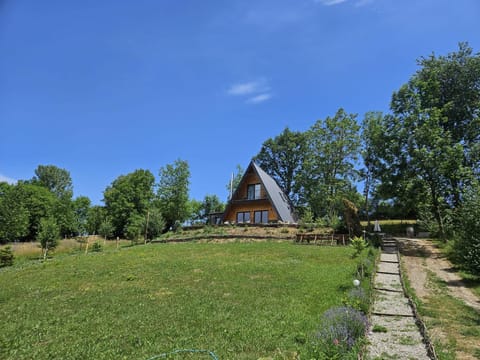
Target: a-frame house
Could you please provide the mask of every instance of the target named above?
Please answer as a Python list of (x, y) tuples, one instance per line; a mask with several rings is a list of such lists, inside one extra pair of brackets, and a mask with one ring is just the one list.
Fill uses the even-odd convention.
[(244, 174), (239, 184), (228, 203), (222, 218), (222, 222), (260, 224), (280, 222), (289, 223), (297, 223), (297, 218), (288, 198), (281, 189), (275, 180), (270, 176), (253, 161), (251, 161)]

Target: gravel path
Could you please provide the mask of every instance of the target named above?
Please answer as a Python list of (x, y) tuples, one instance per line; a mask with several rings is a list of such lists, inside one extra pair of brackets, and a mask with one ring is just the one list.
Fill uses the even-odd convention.
[(374, 283), (375, 291), (375, 300), (370, 320), (371, 324), (371, 330), (368, 335), (369, 345), (367, 351), (367, 359), (406, 359), (425, 360), (429, 359), (423, 339), (416, 324), (412, 308), (403, 292), (400, 275), (399, 260), (397, 254), (396, 243), (391, 242), (382, 252)]

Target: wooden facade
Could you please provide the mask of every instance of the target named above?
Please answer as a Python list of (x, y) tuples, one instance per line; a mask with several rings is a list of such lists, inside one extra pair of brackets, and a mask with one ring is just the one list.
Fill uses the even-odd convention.
[[(278, 204), (279, 193), (281, 193), (281, 199), (286, 199), (286, 197), (273, 179), (269, 176), (253, 162), (251, 162), (227, 206), (222, 221), (230, 223), (268, 223), (284, 221), (291, 222), (292, 216), (287, 219), (283, 219), (278, 210), (278, 206), (283, 206), (282, 210), (285, 214), (285, 204)], [(275, 197), (271, 197), (274, 192)], [(274, 203), (276, 198), (277, 204)]]

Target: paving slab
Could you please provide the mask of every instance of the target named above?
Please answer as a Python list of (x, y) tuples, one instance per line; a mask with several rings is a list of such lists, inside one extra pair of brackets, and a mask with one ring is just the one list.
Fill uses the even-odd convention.
[(382, 252), (380, 257), (380, 261), (383, 262), (399, 262), (398, 257), (396, 252), (394, 253), (386, 253)]
[(376, 275), (374, 284), (375, 288), (384, 289), (394, 291), (399, 291), (399, 292), (403, 291), (400, 276), (399, 274), (391, 274), (377, 273)]
[(400, 292), (393, 292), (389, 291), (377, 290), (376, 293), (375, 302), (372, 310), (374, 314), (382, 314), (386, 316), (396, 316), (413, 317), (414, 315), (413, 311), (409, 303), (407, 298)]
[(380, 262), (378, 265), (377, 272), (382, 272), (391, 273), (400, 274), (400, 268), (398, 263), (386, 262)]

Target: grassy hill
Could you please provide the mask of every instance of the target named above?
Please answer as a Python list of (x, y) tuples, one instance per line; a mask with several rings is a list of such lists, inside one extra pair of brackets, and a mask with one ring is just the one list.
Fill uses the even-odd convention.
[[(346, 288), (350, 286), (356, 263), (351, 257), (351, 248), (296, 246), (288, 242), (263, 242), (153, 244), (89, 254), (59, 255), (44, 263), (36, 261), (25, 262), (0, 270), (0, 315), (2, 326), (0, 333), (0, 359), (145, 359), (177, 349), (209, 349), (221, 359), (256, 359), (262, 357), (290, 359), (303, 348), (305, 335), (315, 331), (320, 316), (327, 308), (339, 303)], [(175, 359), (192, 357), (177, 355)]]

